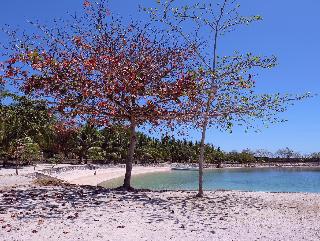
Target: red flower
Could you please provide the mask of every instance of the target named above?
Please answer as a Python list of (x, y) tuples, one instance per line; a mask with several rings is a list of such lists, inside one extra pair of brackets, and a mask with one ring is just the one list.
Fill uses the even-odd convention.
[(83, 6), (86, 7), (90, 7), (91, 5), (91, 3), (87, 0), (86, 0), (83, 2)]

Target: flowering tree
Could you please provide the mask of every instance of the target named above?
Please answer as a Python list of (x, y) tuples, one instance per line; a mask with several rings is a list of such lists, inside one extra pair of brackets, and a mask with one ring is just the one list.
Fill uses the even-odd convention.
[(190, 110), (184, 104), (186, 99), (194, 98), (196, 89), (195, 80), (196, 76), (190, 71), (193, 57), (193, 48), (187, 45), (183, 46), (174, 43), (159, 33), (155, 34), (145, 26), (133, 22), (126, 26), (118, 19), (110, 15), (110, 11), (105, 7), (104, 3), (93, 4), (85, 0), (84, 5), (85, 12), (83, 16), (73, 16), (71, 21), (65, 21), (53, 28), (49, 28), (33, 22), (37, 30), (35, 34), (19, 36), (14, 32), (10, 32), (11, 40), (10, 58), (4, 64), (2, 79), (17, 83), (25, 93), (32, 94), (38, 98), (46, 98), (50, 103), (51, 107), (65, 116), (88, 121), (101, 125), (125, 124), (130, 128), (130, 143), (127, 154), (125, 178), (123, 188), (131, 189), (130, 183), (133, 157), (136, 144), (136, 128), (146, 123), (157, 125), (164, 121), (170, 121), (183, 116), (182, 111)]
[(236, 29), (238, 26), (245, 25), (262, 20), (261, 16), (253, 16), (245, 17), (240, 15), (239, 10), (240, 6), (236, 0), (220, 0), (213, 3), (208, 3), (205, 1), (198, 2), (193, 5), (182, 3), (182, 1), (172, 0), (159, 0), (155, 8), (143, 8), (150, 15), (151, 19), (166, 26), (170, 33), (175, 35), (183, 41), (195, 45), (195, 52), (201, 65), (198, 70), (199, 79), (204, 79), (205, 83), (197, 98), (193, 99), (194, 104), (197, 108), (198, 112), (191, 118), (184, 119), (184, 121), (191, 122), (196, 128), (200, 129), (202, 134), (199, 161), (199, 197), (203, 196), (203, 165), (205, 153), (205, 141), (207, 129), (211, 127), (215, 127), (224, 130), (230, 130), (235, 123), (249, 127), (255, 127), (257, 122), (254, 120), (262, 120), (263, 124), (284, 121), (275, 115), (280, 112), (284, 112), (291, 103), (295, 100), (299, 100), (310, 95), (295, 96), (275, 94), (258, 94), (255, 90), (255, 77), (254, 70), (257, 68), (269, 69), (276, 65), (276, 59), (274, 56), (268, 57), (256, 56), (250, 53), (246, 54), (239, 54), (237, 53), (233, 56), (219, 57), (219, 45), (222, 36)]

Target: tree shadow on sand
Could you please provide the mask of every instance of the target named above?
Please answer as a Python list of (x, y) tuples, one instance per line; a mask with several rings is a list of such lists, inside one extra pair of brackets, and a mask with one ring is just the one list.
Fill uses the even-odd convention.
[(65, 185), (60, 186), (34, 186), (30, 188), (17, 188), (9, 190), (0, 190), (0, 214), (8, 213), (19, 219), (55, 219), (60, 218), (73, 219), (77, 218), (80, 212), (88, 208), (94, 208), (102, 207), (112, 208), (113, 205), (118, 205), (122, 213), (121, 206), (131, 205), (133, 211), (140, 208), (145, 210), (143, 219), (148, 223), (157, 223), (169, 220), (183, 228), (188, 224), (200, 227), (208, 223), (222, 222), (235, 215), (241, 215), (241, 207), (252, 208), (259, 210), (263, 208), (262, 201), (255, 198), (237, 195), (231, 192), (220, 192), (216, 195), (212, 194), (210, 196), (200, 199), (194, 197), (195, 193), (183, 191), (178, 191), (173, 193), (164, 191), (151, 192), (147, 190), (138, 190), (131, 192), (119, 191), (100, 187)]

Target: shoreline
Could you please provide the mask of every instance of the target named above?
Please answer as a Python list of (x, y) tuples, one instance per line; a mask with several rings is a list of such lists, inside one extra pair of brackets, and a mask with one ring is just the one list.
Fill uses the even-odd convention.
[[(96, 186), (103, 182), (109, 181), (115, 179), (123, 177), (124, 179), (125, 172), (125, 168), (111, 167), (108, 169), (84, 170), (85, 171), (74, 171), (63, 173), (64, 174), (53, 175), (53, 177), (66, 181), (71, 184), (79, 185), (83, 185)], [(168, 167), (145, 167), (135, 166), (132, 170), (132, 176), (150, 173), (161, 172), (166, 172), (172, 170)]]
[[(51, 177), (56, 178), (71, 184), (78, 185), (98, 186), (100, 184), (104, 182), (119, 178), (124, 177), (125, 173), (125, 169), (124, 165), (74, 165), (60, 164), (53, 167), (51, 164), (38, 164), (34, 171), (34, 166), (29, 166), (19, 169), (19, 175), (16, 177), (14, 168), (0, 169), (0, 189), (4, 187), (8, 188), (13, 186), (26, 185), (30, 184), (36, 178), (37, 174), (44, 175)], [(204, 169), (204, 171), (209, 170), (217, 170), (247, 168), (302, 168), (320, 168), (320, 166), (308, 163), (309, 164), (300, 164), (272, 165), (244, 165), (240, 164), (226, 165), (219, 168), (214, 165), (207, 165)], [(145, 166), (137, 165), (133, 165), (132, 176), (150, 173), (165, 172), (171, 171), (172, 165), (166, 164), (159, 165)], [(195, 167), (195, 165), (185, 164), (182, 163), (178, 165), (189, 167)]]

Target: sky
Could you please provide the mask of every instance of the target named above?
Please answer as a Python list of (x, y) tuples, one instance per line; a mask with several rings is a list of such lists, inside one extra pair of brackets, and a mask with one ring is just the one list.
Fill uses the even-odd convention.
[[(294, 0), (290, 1), (268, 0), (239, 0), (241, 7), (241, 14), (246, 15), (260, 15), (264, 18), (262, 22), (241, 28), (221, 40), (221, 54), (229, 54), (237, 50), (243, 53), (250, 52), (260, 55), (277, 55), (280, 64), (274, 69), (262, 72), (258, 72), (257, 87), (259, 91), (267, 93), (274, 92), (301, 94), (309, 91), (314, 94), (320, 93), (320, 78), (318, 72), (320, 68), (320, 33), (319, 29), (320, 21), (319, 17), (320, 7), (320, 0)], [(240, 151), (247, 148), (254, 150), (259, 149), (266, 149), (273, 152), (281, 148), (288, 147), (303, 153), (320, 152), (320, 96), (298, 103), (287, 112), (280, 116), (288, 120), (286, 123), (272, 125), (268, 128), (262, 128), (258, 134), (253, 131), (245, 133), (243, 129), (235, 127), (232, 133), (226, 133), (213, 129), (208, 131), (207, 142), (220, 147), (226, 151), (236, 150)], [(26, 20), (38, 20), (42, 23), (49, 23), (55, 18), (65, 17), (67, 13), (82, 12), (82, 0), (27, 0), (2, 0), (0, 7), (0, 28), (6, 24), (23, 29), (31, 28)], [(136, 18), (145, 18), (143, 14), (138, 11), (138, 5), (150, 5), (151, 0), (110, 0), (111, 9), (121, 15)], [(191, 130), (186, 138), (196, 141), (200, 139), (200, 133), (195, 130)], [(4, 35), (0, 33), (0, 42), (4, 41)], [(192, 3), (198, 0), (187, 0)]]

